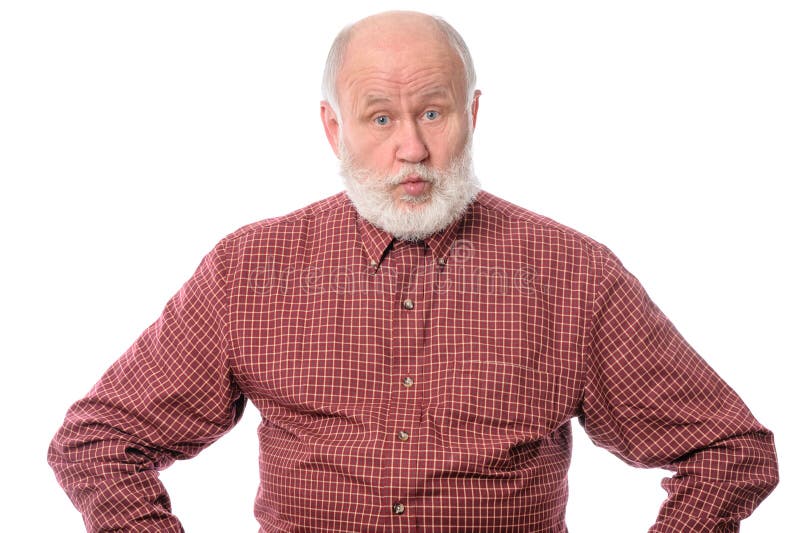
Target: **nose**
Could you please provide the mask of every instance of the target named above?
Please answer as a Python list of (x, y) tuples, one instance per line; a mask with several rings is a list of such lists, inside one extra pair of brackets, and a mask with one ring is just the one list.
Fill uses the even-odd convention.
[(403, 125), (397, 132), (398, 136), (396, 154), (397, 159), (401, 162), (415, 164), (425, 161), (429, 155), (426, 143), (420, 132), (417, 124), (413, 121), (404, 121)]

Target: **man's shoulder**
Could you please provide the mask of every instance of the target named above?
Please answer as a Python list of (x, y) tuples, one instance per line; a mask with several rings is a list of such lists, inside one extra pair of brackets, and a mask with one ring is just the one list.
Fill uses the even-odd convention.
[(607, 253), (607, 248), (605, 246), (577, 230), (485, 191), (480, 192), (475, 202), (481, 216), (494, 218), (494, 224), (500, 227), (502, 231), (516, 235), (520, 238), (524, 239), (528, 238), (538, 240), (557, 241), (563, 245), (573, 246), (594, 253)]
[(320, 200), (301, 208), (280, 216), (268, 218), (248, 224), (239, 228), (227, 236), (225, 240), (229, 242), (238, 242), (250, 240), (254, 238), (259, 239), (271, 235), (290, 235), (310, 226), (333, 223), (347, 219), (352, 215), (352, 206), (347, 196), (343, 191), (332, 196)]

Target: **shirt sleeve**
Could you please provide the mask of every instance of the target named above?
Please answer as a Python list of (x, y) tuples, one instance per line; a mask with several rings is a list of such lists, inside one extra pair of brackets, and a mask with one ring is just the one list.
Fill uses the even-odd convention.
[(171, 512), (170, 500), (158, 477), (158, 471), (181, 459), (192, 457), (229, 430), (240, 419), (244, 406), (244, 398), (233, 381), (227, 364), (228, 342), (226, 315), (226, 292), (225, 246), (223, 241), (204, 259), (194, 275), (167, 304), (160, 318), (112, 365), (88, 394), (69, 409), (64, 422), (52, 441), (48, 451), (48, 460), (59, 482), (82, 515), (88, 531), (145, 531), (178, 532), (183, 530), (178, 520)]
[(740, 523), (773, 489), (778, 481), (777, 461), (772, 434), (756, 420), (739, 397), (687, 343), (650, 299), (638, 281), (606, 250), (602, 260), (602, 273), (594, 308), (583, 405), (580, 420), (591, 440), (634, 466), (666, 468), (676, 473), (662, 482), (668, 495), (650, 532), (736, 532)]

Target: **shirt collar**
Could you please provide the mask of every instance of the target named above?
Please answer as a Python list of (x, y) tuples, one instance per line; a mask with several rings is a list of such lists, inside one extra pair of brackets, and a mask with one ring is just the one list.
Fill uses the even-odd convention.
[(376, 268), (379, 266), (388, 248), (393, 241), (393, 236), (372, 224), (359, 215), (357, 218), (357, 224), (358, 230), (368, 263), (371, 267)]
[[(395, 240), (393, 236), (369, 222), (359, 215), (357, 221), (357, 227), (366, 256), (368, 264), (373, 268), (379, 267), (389, 248)], [(472, 205), (469, 205), (464, 214), (444, 229), (424, 239), (425, 245), (430, 249), (435, 262), (441, 266), (445, 266), (452, 252), (465, 221), (472, 209)]]

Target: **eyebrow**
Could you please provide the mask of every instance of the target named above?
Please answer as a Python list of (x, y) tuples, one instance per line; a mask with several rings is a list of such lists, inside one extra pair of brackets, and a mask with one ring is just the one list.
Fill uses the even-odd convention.
[(392, 100), (388, 96), (377, 94), (368, 94), (363, 100), (363, 104), (368, 107), (376, 103), (389, 102)]
[[(373, 106), (383, 104), (390, 103), (394, 100), (391, 97), (384, 94), (376, 93), (370, 93), (365, 95), (361, 101), (362, 109), (369, 109)], [(415, 98), (428, 99), (437, 98), (450, 99), (450, 94), (444, 86), (436, 86), (419, 93)]]
[(448, 97), (449, 95), (448, 91), (444, 87), (438, 86), (425, 91), (420, 94), (420, 96), (425, 97)]

